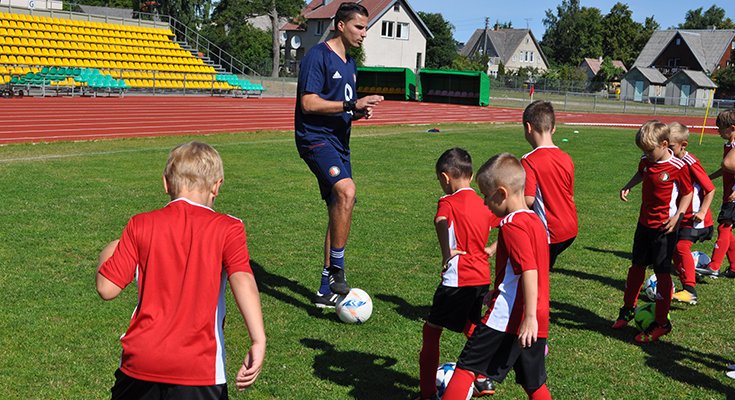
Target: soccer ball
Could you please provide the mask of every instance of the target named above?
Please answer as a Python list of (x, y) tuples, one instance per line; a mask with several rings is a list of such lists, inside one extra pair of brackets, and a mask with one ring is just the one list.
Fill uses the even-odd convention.
[(704, 268), (708, 266), (711, 261), (710, 257), (705, 253), (698, 251), (694, 251), (691, 253), (694, 261), (695, 267), (696, 268)]
[[(456, 363), (452, 362), (448, 362), (440, 365), (437, 370), (436, 381), (437, 393), (440, 399), (443, 396), (445, 391), (448, 386), (455, 369)], [(469, 389), (466, 399), (468, 400), (473, 396), (474, 384)]]
[[(648, 299), (654, 302), (656, 301), (657, 293), (657, 278), (655, 272), (646, 280), (643, 287), (643, 291)], [(675, 286), (672, 281), (672, 296), (675, 291)]]
[[(655, 315), (656, 303), (647, 303), (636, 308), (635, 312), (634, 321), (637, 328), (641, 331), (645, 331), (655, 319)], [(670, 314), (667, 316), (670, 321)]]
[(343, 322), (360, 324), (365, 322), (371, 317), (373, 306), (371, 298), (363, 289), (353, 288), (347, 295), (339, 297), (336, 307), (336, 311), (338, 316)]

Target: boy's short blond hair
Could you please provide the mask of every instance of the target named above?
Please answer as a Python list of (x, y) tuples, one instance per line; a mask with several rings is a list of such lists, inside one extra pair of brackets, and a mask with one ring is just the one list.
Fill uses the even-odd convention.
[(735, 125), (735, 108), (730, 109), (726, 110), (720, 112), (717, 117), (716, 122), (717, 128), (724, 129), (729, 127)]
[(481, 190), (492, 188), (504, 187), (508, 190), (509, 194), (513, 194), (524, 191), (525, 181), (525, 171), (519, 160), (513, 155), (509, 153), (501, 153), (492, 157), (479, 168), (476, 180)]
[(670, 133), (669, 136), (669, 143), (681, 143), (688, 140), (689, 136), (689, 132), (688, 127), (678, 122), (672, 122), (668, 124)]
[(635, 140), (638, 147), (645, 151), (654, 149), (656, 146), (660, 145), (665, 141), (669, 141), (670, 131), (668, 125), (665, 124), (657, 120), (651, 120), (642, 125), (636, 134)]
[(185, 189), (203, 192), (209, 191), (217, 181), (224, 178), (223, 164), (219, 153), (211, 146), (201, 142), (194, 141), (174, 147), (170, 153), (163, 173), (167, 183), (169, 193), (172, 199), (176, 198)]

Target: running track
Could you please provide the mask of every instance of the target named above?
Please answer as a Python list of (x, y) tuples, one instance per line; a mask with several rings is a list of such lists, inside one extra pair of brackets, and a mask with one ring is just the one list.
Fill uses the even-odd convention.
[[(215, 97), (155, 97), (129, 96), (124, 98), (71, 98), (65, 97), (0, 99), (0, 144), (30, 142), (172, 135), (240, 132), (264, 130), (293, 130), (294, 98), (239, 99)], [(430, 124), (454, 122), (469, 123), (517, 123), (521, 121), (522, 110), (518, 109), (393, 101), (385, 101), (376, 110), (374, 118), (368, 121), (358, 121), (356, 125)], [(557, 124), (623, 127), (632, 129), (651, 119), (658, 118), (666, 122), (675, 119), (695, 129), (701, 129), (702, 117), (679, 117), (609, 114), (596, 114), (557, 112)], [(715, 133), (715, 126), (707, 126), (708, 133)]]

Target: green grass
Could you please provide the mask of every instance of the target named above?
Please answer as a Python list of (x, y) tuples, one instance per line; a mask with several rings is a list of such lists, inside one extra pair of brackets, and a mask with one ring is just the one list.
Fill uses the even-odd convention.
[[(440, 190), (433, 171), (435, 160), (447, 147), (462, 146), (472, 153), (476, 167), (492, 155), (505, 150), (520, 156), (529, 150), (518, 126), (476, 125), (442, 125), (440, 133), (428, 134), (425, 127), (356, 128), (352, 143), (358, 198), (347, 256), (350, 283), (371, 293), (375, 308), (371, 320), (361, 327), (340, 323), (334, 313), (313, 309), (309, 300), (319, 281), (322, 240), (326, 214), (313, 176), (297, 156), (291, 133), (254, 133), (195, 137), (217, 146), (225, 162), (226, 180), (215, 208), (244, 219), (261, 296), (269, 341), (266, 363), (257, 384), (243, 395), (231, 389), (233, 398), (266, 399), (408, 399), (417, 392), (421, 326), (439, 278), (440, 260), (432, 220)], [(169, 148), (190, 138), (165, 138), (0, 146), (0, 302), (0, 399), (107, 399), (120, 353), (119, 337), (125, 330), (137, 296), (132, 287), (111, 303), (98, 299), (93, 283), (97, 254), (104, 244), (118, 236), (130, 216), (166, 204), (160, 176)], [(557, 399), (632, 399), (636, 398), (721, 399), (734, 397), (733, 383), (723, 373), (725, 365), (734, 358), (735, 281), (712, 279), (698, 285), (700, 305), (672, 307), (673, 332), (659, 343), (643, 347), (633, 343), (634, 327), (617, 333), (609, 328), (622, 302), (622, 292), (640, 200), (640, 188), (634, 189), (629, 204), (618, 201), (618, 191), (635, 170), (640, 153), (633, 143), (633, 131), (559, 127), (555, 140), (576, 162), (576, 194), (581, 230), (577, 241), (560, 258), (551, 279), (551, 352), (547, 362), (549, 388)], [(227, 327), (228, 377), (232, 377), (245, 353), (245, 330), (230, 298)], [(707, 135), (702, 146), (690, 146), (710, 172), (720, 163), (722, 140)], [(442, 361), (455, 360), (465, 341), (462, 335), (446, 332), (442, 340)], [(497, 398), (522, 399), (524, 394), (511, 377), (499, 387)], [(710, 253), (712, 242), (694, 247)], [(713, 208), (719, 208), (721, 182)]]

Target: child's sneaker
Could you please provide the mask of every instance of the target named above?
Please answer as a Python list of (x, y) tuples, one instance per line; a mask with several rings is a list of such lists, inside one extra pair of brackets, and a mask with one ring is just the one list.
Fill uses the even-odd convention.
[(329, 272), (329, 283), (330, 289), (333, 293), (341, 295), (346, 295), (350, 292), (350, 288), (346, 281), (344, 269), (334, 267), (330, 267)]
[(490, 395), (495, 395), (495, 389), (494, 384), (492, 380), (488, 378), (483, 379), (478, 379), (474, 381), (474, 386), (473, 397), (478, 397)]
[(316, 307), (321, 308), (335, 308), (337, 300), (339, 296), (333, 293), (322, 294), (318, 291), (313, 298), (313, 303)]
[(735, 271), (731, 270), (733, 269), (728, 268), (727, 270), (720, 274), (719, 275), (730, 279), (735, 278)]
[(649, 343), (657, 341), (660, 337), (665, 335), (671, 332), (672, 326), (670, 321), (663, 325), (659, 325), (656, 321), (653, 321), (646, 330), (640, 333), (635, 337), (635, 341), (639, 343)]
[(635, 315), (635, 308), (631, 308), (621, 307), (619, 312), (619, 316), (612, 326), (613, 329), (621, 329), (627, 326), (630, 321), (634, 319)]
[(695, 272), (700, 275), (705, 276), (707, 276), (712, 278), (716, 278), (719, 276), (719, 272), (720, 271), (709, 268), (709, 265), (708, 265), (700, 267), (701, 266), (695, 266)]
[(697, 304), (697, 298), (696, 294), (690, 292), (684, 289), (676, 292), (672, 295), (672, 299), (679, 302), (687, 303), (693, 305)]

